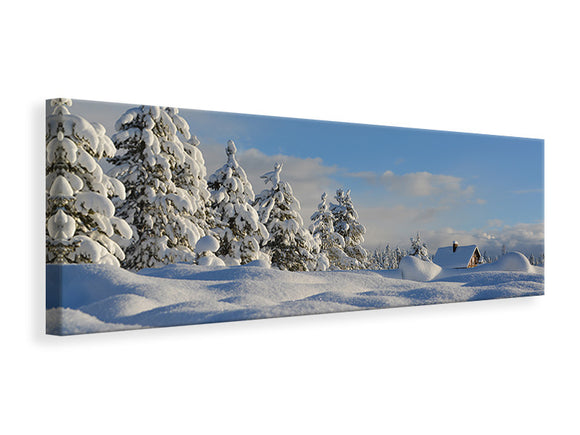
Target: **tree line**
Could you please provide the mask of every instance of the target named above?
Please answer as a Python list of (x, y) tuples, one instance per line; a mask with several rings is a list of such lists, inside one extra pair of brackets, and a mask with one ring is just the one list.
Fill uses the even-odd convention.
[[(55, 98), (51, 103), (52, 113), (47, 116), (46, 145), (46, 255), (47, 263), (93, 263), (118, 265), (131, 270), (182, 262), (188, 263), (234, 265), (264, 260), (281, 269), (296, 271), (339, 269), (359, 269), (369, 267), (369, 254), (362, 246), (366, 229), (359, 221), (348, 190), (337, 189), (334, 203), (329, 203), (325, 192), (308, 228), (300, 216), (300, 204), (289, 183), (281, 180), (282, 163), (261, 177), (270, 187), (255, 195), (244, 170), (237, 160), (235, 143), (230, 140), (225, 147), (226, 163), (206, 179), (206, 170), (198, 139), (191, 134), (189, 125), (174, 107), (140, 106), (129, 109), (116, 121), (114, 135), (108, 137), (103, 126), (71, 113), (72, 100)], [(112, 168), (106, 174), (100, 165), (104, 158)]]
[[(324, 192), (309, 225), (305, 225), (300, 214), (300, 203), (293, 193), (291, 185), (281, 179), (283, 165), (279, 163), (261, 177), (270, 186), (256, 196), (244, 170), (236, 159), (236, 144), (230, 140), (225, 147), (226, 163), (208, 177), (199, 141), (190, 131), (190, 127), (176, 108), (151, 106), (132, 107), (119, 117), (115, 125), (116, 132), (110, 138), (101, 124), (89, 121), (70, 112), (72, 100), (55, 98), (51, 103), (52, 113), (46, 117), (46, 263), (92, 263), (117, 265), (132, 270), (178, 263), (217, 265), (238, 265), (263, 260), (280, 269), (295, 271), (372, 269), (398, 269), (401, 258), (409, 254), (431, 262), (432, 256), (418, 234), (413, 238), (409, 249), (387, 247), (370, 253), (362, 246), (366, 229), (359, 221), (349, 190), (338, 188), (332, 203)], [(530, 264), (543, 265), (543, 254), (539, 257), (529, 256)], [(484, 253), (480, 262), (487, 263), (497, 260)], [(112, 168), (106, 174), (100, 163), (105, 159)]]

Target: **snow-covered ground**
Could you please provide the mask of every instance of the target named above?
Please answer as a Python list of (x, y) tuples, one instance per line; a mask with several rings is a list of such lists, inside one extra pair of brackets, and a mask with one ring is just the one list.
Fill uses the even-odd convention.
[(442, 270), (430, 281), (413, 281), (408, 279), (409, 275), (422, 276), (407, 269), (407, 279), (403, 279), (401, 270), (300, 272), (290, 272), (254, 266), (215, 267), (178, 264), (133, 273), (115, 266), (103, 265), (47, 265), (47, 333), (63, 335), (155, 327), (217, 322), (381, 308), (537, 295), (543, 294), (544, 283), (543, 268), (520, 264), (515, 257), (505, 261), (463, 270)]

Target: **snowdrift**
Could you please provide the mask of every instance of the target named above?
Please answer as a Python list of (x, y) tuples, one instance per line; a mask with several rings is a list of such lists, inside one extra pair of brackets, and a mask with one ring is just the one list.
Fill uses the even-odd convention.
[[(497, 270), (501, 267), (519, 267), (515, 258), (504, 263), (466, 270), (444, 270), (430, 281), (402, 279), (401, 270), (358, 271), (290, 272), (269, 268), (257, 261), (250, 266), (214, 267), (184, 264), (176, 264), (134, 273), (114, 266), (89, 264), (81, 265), (47, 265), (47, 333), (64, 335), (140, 328), (194, 324), (358, 310), (536, 295), (543, 294), (543, 268), (531, 266), (524, 271)], [(435, 267), (421, 268), (412, 260), (406, 260), (412, 268), (402, 267), (415, 277), (426, 278), (435, 272)]]
[(402, 258), (399, 265), (403, 279), (423, 282), (432, 280), (443, 271), (441, 267), (431, 262), (422, 260), (420, 258), (413, 256), (407, 256)]
[(501, 257), (494, 263), (487, 265), (488, 270), (515, 271), (527, 272), (531, 271), (533, 267), (525, 256), (519, 252), (509, 252)]

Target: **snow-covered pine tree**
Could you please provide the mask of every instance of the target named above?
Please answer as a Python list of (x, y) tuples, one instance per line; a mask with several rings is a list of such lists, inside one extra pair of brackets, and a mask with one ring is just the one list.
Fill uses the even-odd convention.
[(381, 263), (382, 269), (391, 269), (392, 252), (390, 246), (387, 244), (385, 248), (382, 250), (380, 260), (381, 258)]
[(392, 269), (392, 265), (393, 253), (388, 243), (384, 249), (376, 249), (372, 255), (369, 261), (369, 268), (377, 270), (385, 270)]
[(203, 235), (212, 235), (211, 229), (215, 226), (211, 212), (210, 195), (207, 185), (206, 177), (207, 173), (205, 162), (201, 151), (199, 148), (200, 142), (197, 137), (190, 134), (190, 127), (184, 119), (180, 116), (177, 108), (172, 108), (168, 107), (163, 109), (168, 113), (181, 136), (184, 150), (192, 159), (185, 159), (182, 166), (178, 166), (173, 174), (174, 182), (177, 188), (181, 188), (188, 192), (194, 202), (195, 210), (192, 216), (192, 220), (199, 228)]
[(420, 235), (421, 234), (417, 233), (416, 238), (410, 237), (411, 245), (409, 255), (418, 257), (423, 260), (427, 261), (431, 261), (428, 250), (426, 244), (421, 241)]
[(185, 147), (178, 134), (186, 140), (190, 139), (189, 127), (184, 119), (179, 116), (176, 109), (153, 106), (139, 106), (128, 110), (120, 117), (115, 126), (117, 132), (112, 138), (119, 151), (110, 161), (114, 166), (109, 173), (124, 182), (127, 194), (126, 201), (117, 208), (117, 215), (127, 221), (133, 230), (132, 243), (125, 248), (126, 257), (123, 266), (135, 270), (178, 262), (191, 262), (195, 260), (194, 248), (198, 240), (205, 235), (207, 226), (204, 219), (196, 218), (196, 214), (203, 206), (205, 185), (202, 181), (204, 173), (203, 160), (191, 147)]
[(393, 264), (394, 251), (390, 248), (390, 244), (389, 246), (388, 243), (383, 252), (384, 262), (385, 269), (394, 269)]
[(211, 191), (211, 208), (215, 224), (214, 230), (221, 244), (215, 254), (229, 264), (244, 264), (259, 259), (266, 259), (267, 255), (260, 251), (260, 247), (269, 236), (265, 226), (261, 223), (257, 211), (250, 205), (254, 200), (254, 192), (244, 170), (236, 160), (236, 145), (231, 139), (227, 144), (226, 151), (227, 160), (226, 164), (209, 177), (208, 186)]
[(393, 253), (392, 262), (392, 268), (394, 269), (398, 269), (401, 259), (407, 255), (407, 251), (402, 250), (397, 246)]
[(125, 198), (125, 189), (121, 182), (104, 174), (97, 160), (115, 154), (115, 148), (101, 124), (91, 123), (83, 118), (70, 113), (66, 106), (72, 106), (71, 99), (53, 99), (50, 104), (54, 109), (47, 119), (46, 142), (46, 192), (47, 196), (46, 211), (47, 232), (46, 237), (46, 263), (93, 263), (119, 265), (119, 261), (124, 259), (123, 249), (113, 240), (115, 235), (124, 238), (130, 238), (132, 234), (131, 227), (122, 219), (114, 216), (115, 207), (110, 197)]
[(368, 265), (368, 269), (375, 270), (381, 270), (385, 269), (384, 265), (383, 250), (377, 248), (369, 255), (367, 265)]
[(318, 208), (311, 217), (312, 224), (309, 229), (315, 239), (320, 247), (320, 255), (325, 256), (328, 261), (328, 269), (332, 270), (351, 269), (356, 268), (356, 260), (347, 256), (344, 252), (344, 238), (339, 234), (334, 231), (334, 218), (332, 213), (329, 208), (327, 201), (327, 194), (323, 193), (321, 197), (321, 202), (318, 206)]
[(275, 169), (261, 177), (273, 184), (273, 188), (262, 191), (256, 198), (254, 204), (257, 208), (260, 220), (265, 226), (269, 233), (269, 237), (262, 245), (263, 250), (271, 256), (271, 265), (280, 269), (294, 271), (306, 271), (316, 269), (318, 246), (311, 233), (303, 226), (303, 221), (299, 213), (300, 203), (294, 196), (290, 183), (280, 181), (280, 175), (281, 165), (276, 164)]
[(335, 198), (338, 204), (330, 204), (330, 209), (333, 215), (335, 232), (341, 235), (344, 240), (344, 251), (347, 256), (352, 258), (357, 261), (350, 269), (361, 269), (367, 267), (368, 253), (362, 246), (366, 229), (363, 225), (358, 222), (358, 214), (353, 205), (350, 195), (350, 190), (345, 191), (342, 189), (337, 189)]

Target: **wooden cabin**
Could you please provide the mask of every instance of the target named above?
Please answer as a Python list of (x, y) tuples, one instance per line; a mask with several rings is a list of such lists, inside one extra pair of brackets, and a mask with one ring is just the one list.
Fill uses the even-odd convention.
[(451, 246), (443, 247), (438, 249), (432, 261), (443, 268), (461, 269), (466, 268), (471, 268), (476, 266), (479, 264), (481, 257), (481, 253), (476, 245), (460, 246), (455, 240)]

